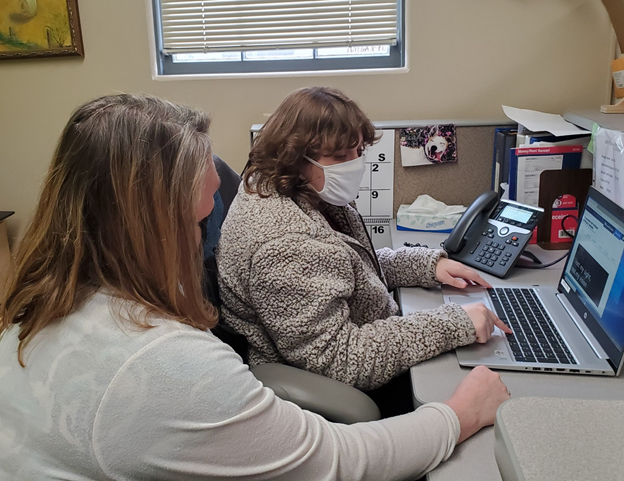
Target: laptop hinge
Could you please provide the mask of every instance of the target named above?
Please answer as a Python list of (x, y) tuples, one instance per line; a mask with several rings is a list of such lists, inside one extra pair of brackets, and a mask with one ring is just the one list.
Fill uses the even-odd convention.
[(589, 329), (575, 311), (572, 306), (562, 293), (557, 293), (556, 296), (568, 314), (572, 319), (579, 330), (594, 352), (599, 359), (609, 360), (609, 357), (589, 330)]

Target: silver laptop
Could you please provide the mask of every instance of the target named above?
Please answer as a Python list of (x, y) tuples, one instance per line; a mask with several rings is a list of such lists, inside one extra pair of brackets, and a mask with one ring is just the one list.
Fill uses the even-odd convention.
[(484, 365), (496, 369), (616, 376), (621, 372), (624, 360), (624, 210), (591, 187), (571, 250), (557, 287), (536, 286), (530, 287), (496, 286), (492, 289), (473, 287), (459, 289), (443, 286), (444, 301), (462, 304), (482, 302), (496, 313), (514, 331), (514, 335), (506, 335), (496, 327), (491, 340), (484, 344), (474, 344), (456, 349), (459, 364), (465, 366)]

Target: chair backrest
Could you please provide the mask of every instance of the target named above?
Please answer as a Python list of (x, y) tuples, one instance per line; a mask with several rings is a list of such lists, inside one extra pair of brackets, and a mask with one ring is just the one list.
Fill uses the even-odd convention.
[(237, 192), (241, 179), (240, 175), (237, 173), (218, 156), (213, 154), (213, 160), (221, 181), (220, 187), (214, 196), (214, 207), (212, 213), (201, 222), (203, 248), (204, 252), (205, 280), (206, 280), (204, 292), (207, 298), (215, 305), (219, 307), (221, 303), (218, 295), (217, 272), (214, 250), (219, 240), (221, 231), (221, 227), (231, 204)]
[[(204, 294), (209, 301), (219, 309), (221, 305), (218, 287), (218, 273), (214, 250), (219, 240), (221, 226), (229, 210), (231, 204), (238, 190), (242, 178), (217, 155), (213, 155), (213, 160), (221, 181), (220, 187), (215, 194), (215, 206), (211, 214), (202, 221), (202, 237), (204, 252)], [(228, 344), (247, 362), (248, 354), (248, 343), (246, 337), (239, 334), (220, 321), (211, 331), (224, 342)]]

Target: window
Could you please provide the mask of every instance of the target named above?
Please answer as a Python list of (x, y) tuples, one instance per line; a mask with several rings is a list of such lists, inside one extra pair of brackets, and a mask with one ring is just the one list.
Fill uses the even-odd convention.
[(404, 0), (153, 0), (158, 73), (162, 75), (252, 73), (374, 69), (400, 68), (404, 66), (403, 25)]

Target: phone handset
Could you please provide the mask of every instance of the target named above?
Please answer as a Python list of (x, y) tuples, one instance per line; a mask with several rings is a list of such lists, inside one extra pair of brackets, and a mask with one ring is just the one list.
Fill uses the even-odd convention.
[(497, 204), (499, 199), (497, 193), (493, 191), (489, 191), (480, 195), (468, 208), (463, 214), (453, 229), (449, 236), (444, 242), (443, 246), (446, 251), (452, 253), (458, 252), (463, 248), (466, 241), (466, 233), (480, 214), (484, 213), (487, 217)]

